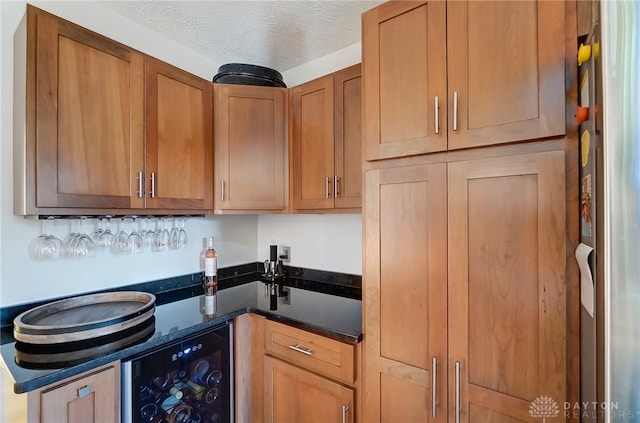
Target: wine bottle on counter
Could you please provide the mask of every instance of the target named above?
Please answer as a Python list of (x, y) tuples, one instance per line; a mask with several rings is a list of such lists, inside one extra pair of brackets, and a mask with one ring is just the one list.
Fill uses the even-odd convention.
[(208, 237), (207, 244), (207, 249), (205, 253), (204, 287), (205, 301), (205, 315), (215, 315), (217, 311), (217, 253), (214, 247), (214, 237)]

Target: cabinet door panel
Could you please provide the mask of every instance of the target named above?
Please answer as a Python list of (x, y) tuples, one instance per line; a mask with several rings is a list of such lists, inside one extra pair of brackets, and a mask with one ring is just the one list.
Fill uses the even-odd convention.
[(435, 97), (439, 97), (439, 111), (446, 112), (446, 54), (445, 3), (440, 1), (426, 2), (407, 2), (400, 1), (386, 3), (363, 14), (363, 53), (365, 142), (367, 160), (373, 160), (447, 150), (447, 142), (444, 115), (439, 121), (438, 132), (435, 124), (436, 114)]
[[(264, 421), (276, 423), (322, 422), (327, 423), (353, 423), (354, 391), (330, 380), (329, 380), (266, 355), (265, 360), (265, 414)], [(345, 419), (343, 419), (343, 406), (348, 407), (344, 415)]]
[[(566, 374), (565, 197), (564, 151), (543, 153), (454, 163), (449, 164), (449, 363), (451, 376), (456, 361), (461, 364), (462, 421), (485, 422), (499, 421), (496, 413), (504, 415), (500, 421), (529, 420), (528, 412), (531, 402), (540, 396), (549, 396), (559, 403), (565, 401)], [(452, 399), (455, 383), (450, 383)]]
[(153, 187), (148, 183), (149, 193), (146, 197), (146, 207), (151, 208), (194, 209), (213, 209), (213, 196), (212, 183), (213, 173), (212, 88), (210, 83), (148, 56), (146, 63), (146, 178), (154, 177)]
[(361, 66), (357, 65), (334, 73), (335, 117), (335, 174), (337, 178), (334, 195), (336, 208), (361, 208), (362, 204), (361, 194), (362, 188), (362, 89)]
[(97, 372), (52, 388), (41, 393), (41, 410), (40, 421), (45, 422), (59, 423), (66, 422), (70, 423), (81, 422), (116, 422), (120, 420), (119, 406), (120, 400), (119, 396), (120, 392), (119, 370), (112, 366)]
[(397, 384), (402, 389), (402, 402), (407, 416), (427, 415), (431, 418), (431, 401), (426, 401), (432, 397), (433, 357), (438, 361), (437, 397), (440, 404), (436, 421), (444, 421), (446, 398), (447, 324), (446, 209), (446, 164), (436, 164), (369, 171), (366, 176), (365, 246), (365, 271), (367, 282), (363, 295), (366, 319), (365, 335), (366, 341), (366, 388), (365, 421), (379, 421), (383, 415), (393, 414), (390, 399), (386, 397), (385, 391), (394, 391)]
[(449, 149), (455, 149), (555, 136), (565, 134), (565, 115), (564, 60), (565, 48), (564, 25), (564, 4), (560, 2), (453, 1), (447, 3), (448, 83), (450, 101), (456, 91), (458, 95), (456, 131), (453, 123), (454, 115), (452, 106), (449, 129)]
[[(214, 186), (216, 209), (267, 209), (280, 210), (285, 207), (285, 177), (287, 170), (285, 166), (285, 106), (286, 90), (268, 87), (215, 84), (215, 165), (216, 182)], [(225, 192), (222, 193), (223, 183)]]
[(138, 172), (143, 169), (143, 58), (141, 54), (75, 25), (30, 7), (28, 11), (30, 39), (35, 40), (35, 47), (29, 47), (30, 54), (35, 54), (34, 65), (28, 67), (27, 102), (34, 102), (33, 114), (27, 113), (28, 149), (35, 148), (35, 207), (129, 208), (142, 207), (142, 200), (136, 193)]
[(292, 146), (292, 200), (294, 209), (315, 209), (332, 208), (334, 204), (333, 193), (334, 153), (333, 80), (332, 75), (328, 75), (293, 88), (291, 93), (293, 125)]
[(401, 422), (428, 422), (430, 418), (431, 405), (429, 400), (431, 396), (430, 389), (406, 380), (383, 373), (380, 376), (380, 422), (388, 423)]

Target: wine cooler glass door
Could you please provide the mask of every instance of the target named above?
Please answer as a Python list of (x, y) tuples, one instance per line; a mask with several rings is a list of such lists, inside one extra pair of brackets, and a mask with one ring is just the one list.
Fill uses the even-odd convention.
[(230, 351), (230, 324), (224, 327), (174, 343), (123, 364), (123, 379), (128, 380), (123, 385), (123, 421), (137, 422), (176, 423), (221, 423), (231, 421), (232, 391), (232, 367)]

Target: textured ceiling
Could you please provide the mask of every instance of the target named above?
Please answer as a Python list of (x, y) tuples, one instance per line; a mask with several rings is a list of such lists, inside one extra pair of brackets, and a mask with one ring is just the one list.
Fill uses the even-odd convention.
[(378, 5), (383, 1), (347, 0), (265, 0), (257, 1), (235, 0), (185, 1), (168, 1), (162, 0), (132, 1), (104, 1), (103, 5), (208, 57), (216, 63), (249, 63), (270, 67), (282, 72), (360, 41), (361, 35), (360, 16), (362, 12)]

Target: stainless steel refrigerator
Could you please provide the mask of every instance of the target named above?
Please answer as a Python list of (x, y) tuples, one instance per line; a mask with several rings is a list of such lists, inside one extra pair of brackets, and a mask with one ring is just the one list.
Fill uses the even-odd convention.
[(602, 72), (602, 103), (603, 197), (597, 200), (602, 202), (603, 215), (601, 220), (603, 237), (601, 251), (597, 251), (596, 258), (603, 268), (604, 308), (604, 404), (597, 405), (603, 412), (605, 422), (640, 422), (640, 2), (633, 0), (602, 0), (600, 5)]

